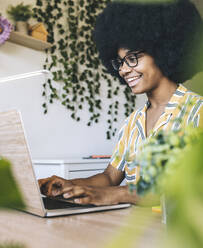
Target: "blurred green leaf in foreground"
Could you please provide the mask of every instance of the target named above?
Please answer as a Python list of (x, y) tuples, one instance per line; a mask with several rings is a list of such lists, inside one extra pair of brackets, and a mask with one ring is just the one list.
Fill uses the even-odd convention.
[(0, 157), (0, 208), (18, 208), (22, 209), (26, 207), (25, 206), (23, 202), (22, 197), (16, 183), (14, 178), (12, 174), (11, 166), (10, 162)]
[(165, 190), (168, 199), (169, 207), (172, 202), (172, 207), (169, 212), (168, 221), (168, 229), (169, 233), (168, 246), (164, 247), (183, 248), (203, 248), (203, 158), (202, 154), (203, 142), (203, 134), (200, 134), (196, 143), (191, 146), (182, 154), (181, 154), (174, 164), (174, 168), (176, 168), (175, 173), (168, 177), (167, 184)]
[(25, 248), (25, 246), (21, 244), (5, 243), (7, 244), (0, 244), (0, 248)]

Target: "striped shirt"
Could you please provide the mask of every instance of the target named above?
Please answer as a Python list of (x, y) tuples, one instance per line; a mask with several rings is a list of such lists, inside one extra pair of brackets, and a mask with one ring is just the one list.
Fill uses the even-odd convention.
[[(121, 171), (125, 171), (125, 178), (128, 184), (130, 182), (136, 183), (139, 178), (139, 167), (133, 168), (128, 167), (128, 164), (134, 160), (136, 156), (138, 151), (138, 147), (146, 138), (146, 111), (150, 104), (151, 103), (147, 102), (144, 107), (139, 109), (135, 111), (126, 119), (124, 124), (119, 133), (118, 141), (110, 161), (111, 165)], [(181, 84), (180, 84), (175, 92), (166, 106), (164, 111), (156, 123), (152, 131), (154, 136), (159, 130), (174, 130), (179, 128), (178, 122), (171, 121), (176, 118), (181, 118), (183, 121), (183, 125), (187, 125), (192, 122), (194, 127), (203, 126), (203, 97), (200, 96), (188, 90)], [(192, 104), (187, 104), (188, 102), (192, 102)]]

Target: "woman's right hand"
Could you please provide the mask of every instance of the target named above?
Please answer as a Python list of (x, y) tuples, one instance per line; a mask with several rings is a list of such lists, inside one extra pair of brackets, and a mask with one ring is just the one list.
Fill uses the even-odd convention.
[(73, 184), (71, 180), (67, 180), (63, 178), (59, 177), (55, 175), (52, 176), (47, 178), (39, 179), (38, 181), (41, 193), (47, 196), (52, 197), (54, 197), (63, 194), (64, 187), (65, 188), (71, 186), (73, 186)]

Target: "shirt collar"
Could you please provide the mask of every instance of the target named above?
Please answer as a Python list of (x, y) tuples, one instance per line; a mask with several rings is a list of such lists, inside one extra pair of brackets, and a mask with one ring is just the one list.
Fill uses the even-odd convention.
[[(165, 113), (168, 114), (172, 113), (175, 108), (181, 103), (183, 98), (185, 94), (188, 90), (181, 84), (179, 84), (178, 87), (167, 104), (165, 108)], [(140, 115), (141, 115), (145, 113), (148, 108), (149, 108), (150, 104), (149, 100), (147, 100), (147, 101), (142, 109), (141, 108)]]
[(146, 113), (147, 109), (149, 108), (150, 104), (149, 100), (147, 100), (147, 101), (144, 106), (144, 107), (141, 108), (139, 112), (139, 114), (140, 116)]
[(169, 101), (165, 108), (165, 113), (168, 114), (172, 113), (175, 108), (177, 108), (177, 106), (181, 104), (184, 98), (186, 91), (187, 93), (187, 88), (186, 88), (181, 84), (179, 84), (178, 88), (176, 90)]

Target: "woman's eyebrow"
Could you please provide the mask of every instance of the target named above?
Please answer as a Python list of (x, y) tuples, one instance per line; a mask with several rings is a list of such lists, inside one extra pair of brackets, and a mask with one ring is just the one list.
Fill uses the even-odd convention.
[(144, 52), (143, 50), (131, 50), (127, 52), (126, 55), (133, 53), (137, 54), (141, 53), (145, 53)]
[(135, 53), (139, 52), (134, 50), (130, 50), (125, 54), (127, 55), (131, 53)]
[(133, 52), (135, 50), (132, 50), (127, 52), (126, 53), (125, 55), (122, 59), (118, 54), (117, 59), (118, 59), (122, 60), (125, 56)]
[[(127, 51), (124, 57), (127, 55), (131, 54), (132, 53), (138, 53), (143, 51), (139, 50), (141, 51), (137, 50), (130, 50), (128, 51)], [(124, 58), (121, 58), (118, 54), (117, 59), (123, 60), (122, 59)]]

